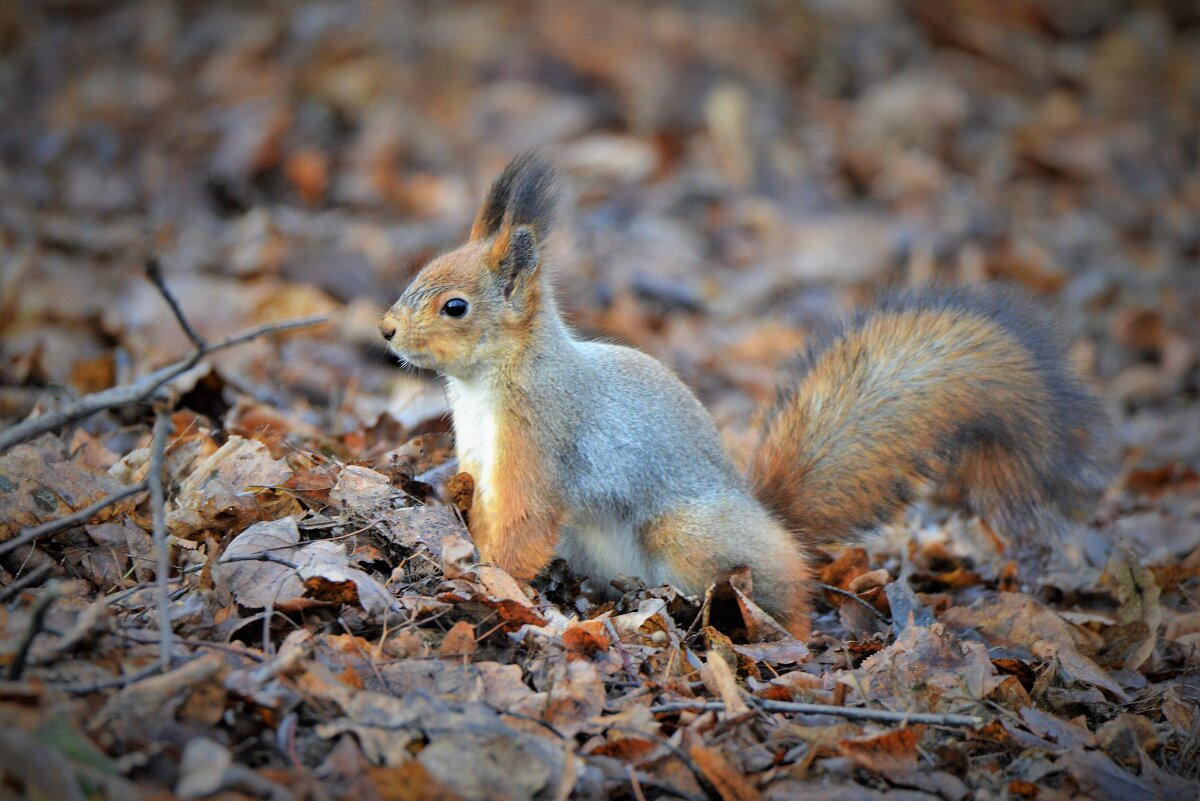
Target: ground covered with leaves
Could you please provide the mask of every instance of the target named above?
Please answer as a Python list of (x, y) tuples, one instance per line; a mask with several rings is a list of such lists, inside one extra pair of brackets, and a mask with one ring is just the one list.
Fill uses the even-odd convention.
[[(0, 795), (35, 798), (494, 799), (1195, 799), (1200, 788), (1200, 15), (1190, 2), (824, 3), (101, 3), (0, 4), (0, 662)], [(456, 473), (444, 395), (434, 379), (396, 369), (376, 333), (379, 315), (426, 259), (460, 241), (489, 180), (516, 151), (548, 146), (567, 174), (567, 201), (550, 264), (564, 309), (583, 334), (633, 343), (671, 365), (711, 409), (738, 459), (753, 445), (759, 410), (808, 336), (888, 285), (1008, 279), (1055, 311), (1081, 371), (1109, 405), (1116, 429), (1115, 480), (1089, 520), (1041, 560), (1019, 563), (985, 527), (920, 504), (871, 541), (815, 554), (819, 577), (813, 637), (796, 642), (754, 605), (753, 576), (737, 575), (699, 599), (629, 580), (619, 603), (600, 603), (557, 562), (530, 587), (478, 560), (467, 530), (471, 479)]]

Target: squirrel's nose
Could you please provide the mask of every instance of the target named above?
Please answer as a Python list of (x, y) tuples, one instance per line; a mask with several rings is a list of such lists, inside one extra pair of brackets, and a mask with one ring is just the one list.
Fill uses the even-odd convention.
[(391, 320), (385, 317), (380, 324), (380, 332), (384, 339), (390, 341), (395, 336), (397, 329), (396, 324)]

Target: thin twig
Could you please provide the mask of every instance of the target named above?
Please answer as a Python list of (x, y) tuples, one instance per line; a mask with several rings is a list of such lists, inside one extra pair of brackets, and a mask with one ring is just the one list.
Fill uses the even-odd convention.
[(628, 764), (626, 767), (632, 791), (636, 801), (647, 801), (642, 789), (635, 769), (632, 764)]
[(153, 527), (153, 539), (156, 555), (156, 576), (158, 619), (160, 645), (159, 664), (163, 673), (169, 672), (172, 652), (172, 630), (170, 614), (170, 589), (169, 582), (170, 562), (165, 519), (165, 496), (163, 484), (163, 467), (167, 436), (172, 425), (169, 417), (161, 407), (156, 412), (148, 477), (151, 499)]
[(816, 583), (815, 586), (820, 589), (826, 591), (854, 600), (863, 606), (879, 619), (888, 625), (892, 623), (891, 618), (876, 608), (869, 602), (855, 593), (830, 585), (822, 583)]
[(32, 609), (30, 621), (6, 674), (6, 678), (11, 681), (20, 681), (25, 668), (30, 648), (35, 638), (43, 629), (45, 618), (52, 604), (63, 596), (61, 585), (57, 582), (53, 582), (38, 599)]
[(364, 661), (366, 661), (383, 690), (390, 695), (397, 695), (382, 674), (377, 666), (373, 657), (366, 653), (358, 642), (358, 638), (354, 635), (349, 626), (342, 615), (339, 615), (337, 619), (341, 627), (349, 637), (350, 642), (352, 643)]
[[(53, 690), (73, 695), (88, 695), (111, 689), (124, 687), (151, 677), (160, 671), (159, 662), (155, 661), (131, 673), (114, 678), (91, 683), (59, 686), (52, 687)], [(200, 657), (192, 656), (178, 661), (177, 668)]]
[(131, 496), (146, 490), (148, 486), (147, 481), (143, 481), (125, 488), (109, 495), (71, 514), (22, 531), (16, 536), (0, 544), (0, 557), (25, 545), (73, 526), (86, 523), (100, 511)]
[(236, 562), (251, 561), (262, 561), (275, 563), (295, 570), (299, 569), (300, 565), (284, 558), (267, 550), (251, 554), (244, 554), (224, 555), (218, 560), (218, 564), (227, 564)]
[(198, 351), (202, 351), (207, 347), (207, 343), (195, 330), (184, 314), (180, 305), (166, 284), (160, 265), (156, 257), (150, 257), (145, 264), (145, 271), (148, 278), (156, 287), (171, 309), (180, 327)]
[(53, 565), (48, 561), (37, 566), (24, 575), (16, 579), (9, 585), (0, 591), (0, 603), (4, 603), (21, 592), (25, 589), (36, 585), (53, 570)]
[[(818, 704), (787, 702), (751, 697), (752, 704), (765, 711), (835, 716), (852, 719), (904, 723), (970, 727), (983, 725), (983, 719), (977, 716), (948, 714), (896, 712), (892, 711)], [(651, 713), (662, 713), (686, 710), (709, 711), (721, 711), (725, 709), (724, 702), (680, 701), (650, 706)]]
[(165, 384), (189, 370), (210, 354), (239, 345), (266, 335), (313, 326), (328, 320), (322, 314), (279, 323), (257, 326), (196, 351), (184, 359), (150, 373), (132, 383), (87, 395), (56, 410), (13, 426), (0, 433), (0, 453), (20, 443), (106, 409), (111, 409), (144, 401)]
[[(230, 643), (211, 641), (175, 636), (174, 641), (180, 643), (195, 647), (212, 649), (229, 653), (257, 663), (262, 663), (267, 660), (263, 655), (250, 649)], [(137, 628), (126, 631), (119, 630), (113, 633), (117, 636), (141, 644), (157, 643), (160, 639), (156, 636), (150, 637), (139, 636)]]

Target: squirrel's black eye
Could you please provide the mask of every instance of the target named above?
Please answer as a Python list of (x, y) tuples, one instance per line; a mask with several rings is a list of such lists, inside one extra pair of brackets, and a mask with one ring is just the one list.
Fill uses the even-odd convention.
[(448, 316), (455, 318), (460, 318), (464, 316), (469, 308), (469, 304), (466, 300), (459, 298), (452, 298), (444, 304), (441, 311)]

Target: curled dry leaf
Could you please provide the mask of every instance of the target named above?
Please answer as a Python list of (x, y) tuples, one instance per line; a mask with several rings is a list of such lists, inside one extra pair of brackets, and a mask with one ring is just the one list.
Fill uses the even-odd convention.
[(392, 510), (385, 518), (385, 534), (392, 542), (409, 549), (423, 549), (437, 562), (442, 562), (444, 543), (453, 537), (453, 542), (469, 541), (465, 527), (452, 508), (445, 506), (417, 506), (409, 508)]
[(167, 513), (167, 525), (170, 533), (179, 538), (188, 538), (207, 528), (224, 529), (246, 524), (254, 520), (277, 518), (294, 510), (294, 503), (289, 496), (259, 495), (261, 490), (282, 485), (293, 475), (285, 461), (272, 459), (266, 447), (260, 442), (233, 436), (222, 447), (199, 463), (194, 470), (182, 483), (176, 497), (175, 508)]
[(529, 734), (504, 724), (496, 712), (479, 703), (451, 705), (422, 693), (413, 693), (403, 698), (363, 690), (351, 695), (340, 718), (316, 727), (318, 734), (330, 740), (347, 731), (357, 738), (370, 762), (377, 765), (401, 765), (413, 759), (409, 744), (425, 740), (415, 759), (440, 782), (465, 799), (513, 801), (532, 798), (547, 788), (565, 784), (568, 792), (575, 781), (564, 782), (573, 773), (573, 757), (564, 751), (560, 741)]
[(712, 785), (723, 801), (759, 801), (761, 795), (742, 773), (742, 771), (733, 767), (717, 750), (696, 742), (688, 750), (688, 755), (707, 781)]
[(1030, 647), (1039, 640), (1048, 640), (1092, 654), (1103, 644), (1100, 638), (1088, 630), (1075, 626), (1027, 595), (1018, 593), (999, 593), (994, 597), (983, 600), (969, 607), (952, 607), (941, 614), (941, 620), (950, 626), (964, 626), (977, 628), (991, 643), (1012, 647)]
[(551, 673), (551, 682), (544, 719), (565, 735), (569, 737), (583, 729), (591, 719), (598, 716), (603, 712), (606, 694), (603, 680), (597, 667), (589, 661), (572, 659), (561, 659), (555, 663)]
[[(304, 595), (305, 586), (293, 567), (273, 562), (248, 560), (220, 563), (213, 567), (213, 575), (218, 587), (229, 591), (238, 603), (249, 608), (280, 607)], [(240, 534), (226, 547), (222, 558), (227, 560), (233, 557), (250, 557), (272, 554), (295, 564), (295, 553), (299, 550), (300, 536), (295, 520), (289, 517), (279, 520), (255, 523)]]
[(919, 734), (918, 729), (910, 726), (903, 726), (886, 732), (841, 740), (838, 744), (839, 751), (854, 760), (856, 765), (886, 778), (894, 776), (902, 776), (916, 771), (918, 765), (917, 744)]
[(709, 691), (720, 698), (725, 703), (725, 713), (728, 717), (737, 718), (750, 711), (742, 695), (742, 691), (737, 682), (735, 674), (735, 667), (730, 665), (717, 649), (709, 649), (705, 662), (700, 672), (701, 677)]
[(1118, 685), (1106, 671), (1090, 659), (1071, 648), (1049, 640), (1039, 640), (1032, 645), (1032, 652), (1036, 658), (1048, 660), (1055, 660), (1069, 679), (1092, 685), (1127, 703), (1130, 699), (1123, 689)]
[(1135, 670), (1149, 658), (1157, 641), (1158, 629), (1163, 617), (1163, 612), (1159, 602), (1160, 590), (1150, 569), (1139, 563), (1131, 553), (1119, 550), (1115, 552), (1106, 567), (1100, 583), (1109, 588), (1118, 600), (1117, 619), (1124, 626), (1138, 625), (1140, 637), (1125, 650), (1124, 669)]
[(986, 698), (1001, 682), (984, 646), (979, 642), (957, 641), (940, 623), (928, 627), (912, 626), (906, 627), (893, 644), (866, 659), (859, 669), (840, 676), (838, 680), (863, 695), (864, 700), (886, 702), (890, 707), (915, 711), (951, 711)]
[(358, 604), (369, 614), (380, 614), (397, 606), (394, 598), (379, 582), (365, 572), (349, 567), (349, 558), (342, 543), (322, 540), (300, 544), (299, 530), (293, 518), (256, 523), (237, 536), (226, 549), (221, 561), (214, 569), (214, 576), (219, 586), (228, 590), (239, 603), (250, 608), (272, 607), (286, 610), (306, 596), (333, 602)]

